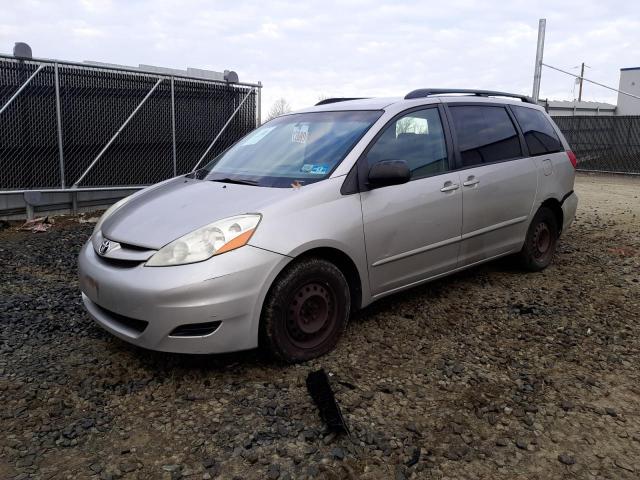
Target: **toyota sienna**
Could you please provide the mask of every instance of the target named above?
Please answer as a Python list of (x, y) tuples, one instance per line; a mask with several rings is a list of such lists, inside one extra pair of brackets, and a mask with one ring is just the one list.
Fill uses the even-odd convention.
[(80, 285), (85, 308), (101, 326), (119, 338), (145, 348), (169, 352), (212, 353), (243, 350), (261, 346), (285, 362), (305, 361), (331, 351), (344, 331), (351, 312), (387, 295), (510, 254), (527, 270), (538, 271), (550, 265), (559, 237), (574, 219), (578, 199), (573, 191), (576, 160), (561, 132), (544, 110), (529, 98), (502, 92), (447, 89), (420, 89), (400, 99), (327, 99), (308, 109), (278, 117), (251, 132), (204, 167), (144, 189), (116, 203), (104, 213), (79, 256)]

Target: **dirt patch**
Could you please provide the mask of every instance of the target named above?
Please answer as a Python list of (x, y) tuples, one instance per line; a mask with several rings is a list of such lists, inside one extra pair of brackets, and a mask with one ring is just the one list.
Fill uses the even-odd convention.
[[(258, 352), (196, 357), (142, 351), (113, 338), (91, 322), (81, 307), (76, 277), (76, 256), (94, 225), (60, 221), (47, 233), (34, 234), (4, 230), (0, 235), (0, 427), (0, 477), (5, 478), (361, 478), (476, 478), (501, 479), (598, 478), (638, 478), (640, 467), (640, 243), (640, 182), (622, 177), (579, 176), (576, 187), (580, 200), (578, 219), (562, 239), (554, 264), (541, 274), (524, 274), (502, 260), (381, 300), (355, 317), (338, 349), (322, 359), (289, 368), (268, 362)], [(327, 434), (305, 389), (305, 374), (320, 367), (334, 374), (332, 381), (352, 433), (352, 439)]]

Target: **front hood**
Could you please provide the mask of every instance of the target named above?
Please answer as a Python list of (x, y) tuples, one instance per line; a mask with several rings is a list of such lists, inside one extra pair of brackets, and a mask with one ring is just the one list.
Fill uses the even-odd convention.
[(103, 224), (102, 229), (104, 237), (118, 242), (156, 250), (180, 237), (212, 222), (231, 216), (248, 213), (260, 213), (265, 205), (290, 195), (293, 189), (258, 187), (191, 179), (180, 177), (155, 187), (151, 187), (141, 192), (113, 213)]

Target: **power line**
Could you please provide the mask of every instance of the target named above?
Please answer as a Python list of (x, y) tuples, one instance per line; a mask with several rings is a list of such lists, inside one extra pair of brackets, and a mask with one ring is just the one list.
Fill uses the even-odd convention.
[(622, 91), (612, 87), (605, 85), (582, 76), (582, 77), (561, 69), (547, 64), (542, 62), (541, 64), (544, 66), (560, 72), (571, 76), (575, 78), (581, 78), (585, 81), (589, 82), (607, 89), (618, 92), (618, 93), (632, 97), (640, 100), (640, 96), (635, 95), (627, 92)]

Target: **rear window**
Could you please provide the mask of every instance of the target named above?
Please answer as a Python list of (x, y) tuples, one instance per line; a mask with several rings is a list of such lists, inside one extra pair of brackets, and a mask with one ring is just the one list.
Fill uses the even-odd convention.
[(477, 106), (449, 106), (458, 142), (462, 163), (466, 167), (522, 157), (520, 142), (514, 125), (504, 107), (498, 106)]
[(523, 132), (524, 136), (529, 152), (532, 156), (558, 152), (563, 150), (562, 145), (557, 135), (555, 130), (546, 116), (541, 111), (530, 108), (514, 106), (512, 108), (518, 122)]

